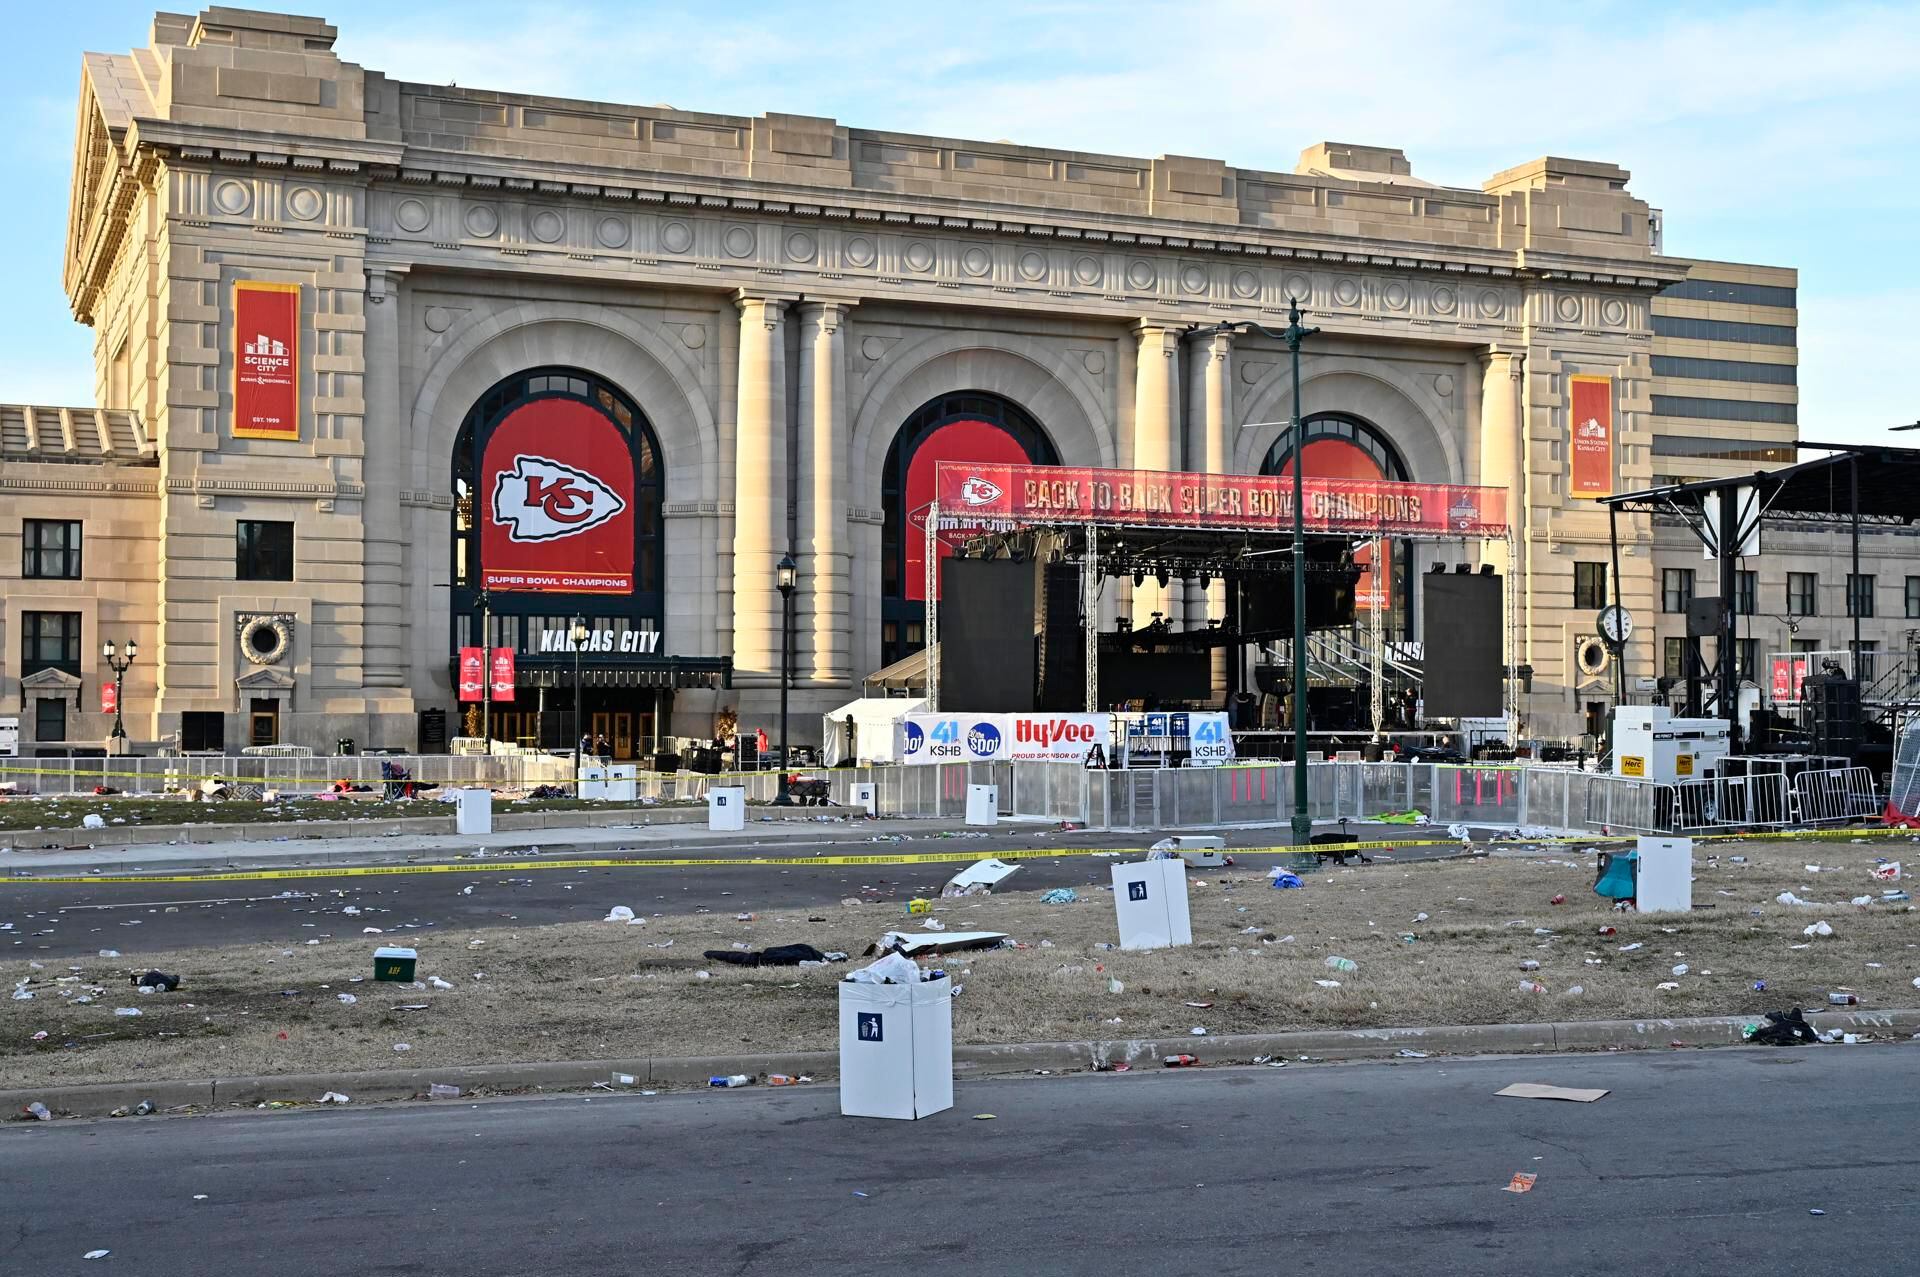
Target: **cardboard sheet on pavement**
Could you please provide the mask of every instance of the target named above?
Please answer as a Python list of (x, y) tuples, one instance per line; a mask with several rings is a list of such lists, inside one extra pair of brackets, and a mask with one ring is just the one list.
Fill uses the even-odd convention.
[(1496, 1096), (1558, 1100), (1587, 1103), (1593, 1102), (1609, 1094), (1609, 1090), (1569, 1088), (1538, 1084), (1516, 1083), (1496, 1092)]

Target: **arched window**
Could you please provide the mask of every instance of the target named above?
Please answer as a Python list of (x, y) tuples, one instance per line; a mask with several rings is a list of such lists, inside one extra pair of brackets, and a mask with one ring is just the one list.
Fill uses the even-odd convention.
[[(1301, 428), (1305, 451), (1305, 476), (1407, 481), (1410, 477), (1401, 455), (1384, 433), (1358, 418), (1338, 413), (1321, 413), (1304, 419)], [(1412, 637), (1412, 623), (1410, 567), (1413, 561), (1411, 542), (1401, 541), (1397, 552), (1390, 544), (1384, 594), (1371, 569), (1358, 585), (1365, 619), (1364, 605), (1370, 598), (1385, 602), (1388, 609), (1385, 626), (1389, 638)], [(1264, 458), (1259, 472), (1264, 475), (1291, 475), (1295, 448), (1292, 427), (1284, 428)], [(1357, 550), (1355, 560), (1371, 565), (1372, 549)]]
[(924, 512), (932, 499), (935, 464), (940, 461), (1009, 462), (1019, 464), (1058, 464), (1058, 453), (1040, 425), (1018, 404), (986, 392), (964, 391), (940, 396), (917, 409), (900, 427), (889, 450), (882, 476), (882, 663), (892, 664), (924, 646)]
[[(664, 587), (663, 472), (658, 441), (644, 415), (622, 390), (592, 373), (566, 368), (537, 368), (510, 376), (487, 391), (470, 409), (457, 435), (451, 460), (453, 493), (451, 581), (457, 645), (480, 642), (471, 621), (488, 580), (476, 479), (496, 432), (529, 406), (557, 400), (555, 408), (539, 416), (534, 440), (547, 444), (561, 470), (602, 480), (613, 495), (585, 505), (576, 497), (559, 508), (568, 519), (584, 517), (622, 530), (615, 544), (603, 552), (614, 569), (601, 574), (569, 570), (589, 566), (579, 560), (585, 537), (550, 539), (562, 577), (549, 587), (530, 590), (495, 585), (488, 593), (495, 624), (494, 645), (513, 645), (519, 616), (564, 616), (588, 611), (598, 616), (660, 619)], [(588, 462), (581, 461), (588, 434), (594, 435)], [(627, 507), (613, 520), (605, 512), (621, 502)], [(552, 488), (553, 478), (535, 476), (532, 483)], [(630, 522), (632, 539), (630, 552), (623, 532)]]

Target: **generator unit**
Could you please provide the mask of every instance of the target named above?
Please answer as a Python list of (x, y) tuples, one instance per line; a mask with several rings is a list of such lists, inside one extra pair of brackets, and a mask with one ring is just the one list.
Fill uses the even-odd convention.
[(1711, 773), (1730, 751), (1729, 726), (1723, 719), (1674, 717), (1665, 705), (1616, 706), (1613, 711), (1613, 775), (1669, 783), (1698, 779)]

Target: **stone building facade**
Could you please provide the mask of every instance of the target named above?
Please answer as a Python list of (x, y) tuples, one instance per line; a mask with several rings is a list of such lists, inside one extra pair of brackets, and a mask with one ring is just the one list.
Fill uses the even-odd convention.
[[(1485, 556), (1509, 571), (1528, 733), (1565, 736), (1585, 726), (1577, 641), (1593, 629), (1573, 564), (1605, 551), (1606, 516), (1572, 488), (1570, 377), (1605, 378), (1613, 491), (1675, 472), (1660, 435), (1792, 440), (1793, 423), (1663, 416), (1675, 399), (1793, 402), (1791, 382), (1689, 385), (1730, 361), (1792, 364), (1791, 336), (1754, 357), (1733, 336), (1666, 338), (1661, 315), (1703, 319), (1731, 301), (1674, 298), (1691, 277), (1792, 288), (1792, 272), (1676, 260), (1656, 252), (1650, 211), (1614, 164), (1544, 157), (1491, 176), (1478, 191), (1431, 185), (1394, 149), (1319, 143), (1284, 173), (1187, 156), (1140, 158), (890, 133), (796, 115), (730, 116), (412, 83), (338, 59), (333, 28), (315, 19), (218, 8), (156, 17), (146, 48), (85, 56), (64, 277), (75, 317), (96, 331), (96, 410), (9, 409), (0, 422), (0, 573), (25, 560), (26, 520), (77, 521), (85, 549), (79, 578), (9, 582), (0, 641), (0, 711), (22, 714), (23, 750), (36, 741), (38, 698), (68, 698), (67, 740), (100, 740), (101, 639), (139, 639), (123, 705), (135, 741), (416, 744), (426, 710), (460, 733), (455, 651), (478, 643), (483, 614), (520, 659), (513, 701), (486, 709), (496, 736), (554, 742), (597, 731), (630, 754), (665, 736), (705, 736), (718, 718), (768, 723), (777, 693), (782, 625), (774, 564), (790, 550), (797, 563), (794, 711), (805, 740), (821, 712), (859, 694), (861, 677), (917, 646), (921, 611), (903, 571), (912, 459), (956, 421), (1038, 462), (1253, 473), (1272, 463), (1292, 391), (1284, 350), (1266, 338), (1192, 334), (1223, 319), (1278, 324), (1297, 297), (1318, 326), (1301, 374), (1310, 429), (1364, 448), (1403, 478), (1506, 487), (1518, 545), (1425, 546), (1414, 561)], [(472, 459), (513, 407), (547, 397), (577, 401), (611, 421), (634, 448), (635, 579), (622, 596), (482, 591)], [(297, 285), (293, 434), (269, 439), (237, 431), (238, 283)], [(1622, 584), (1629, 608), (1655, 616), (1665, 544), (1639, 522)], [(1106, 606), (1202, 620), (1205, 593), (1151, 582)], [(25, 627), (71, 611), (77, 648), (25, 644)], [(581, 720), (572, 720), (573, 620), (590, 625)], [(1643, 625), (1628, 660), (1651, 671), (1663, 630)]]

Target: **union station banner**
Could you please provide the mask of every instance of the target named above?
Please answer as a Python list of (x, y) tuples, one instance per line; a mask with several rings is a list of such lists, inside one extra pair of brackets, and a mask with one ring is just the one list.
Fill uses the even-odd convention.
[[(1066, 523), (1267, 531), (1291, 530), (1293, 515), (1292, 477), (1144, 471), (979, 463), (941, 462), (935, 487), (941, 524), (1001, 526)], [(1508, 530), (1504, 489), (1366, 478), (1316, 477), (1309, 473), (1303, 479), (1305, 526), (1309, 532), (1388, 536), (1451, 535), (1504, 537)]]

